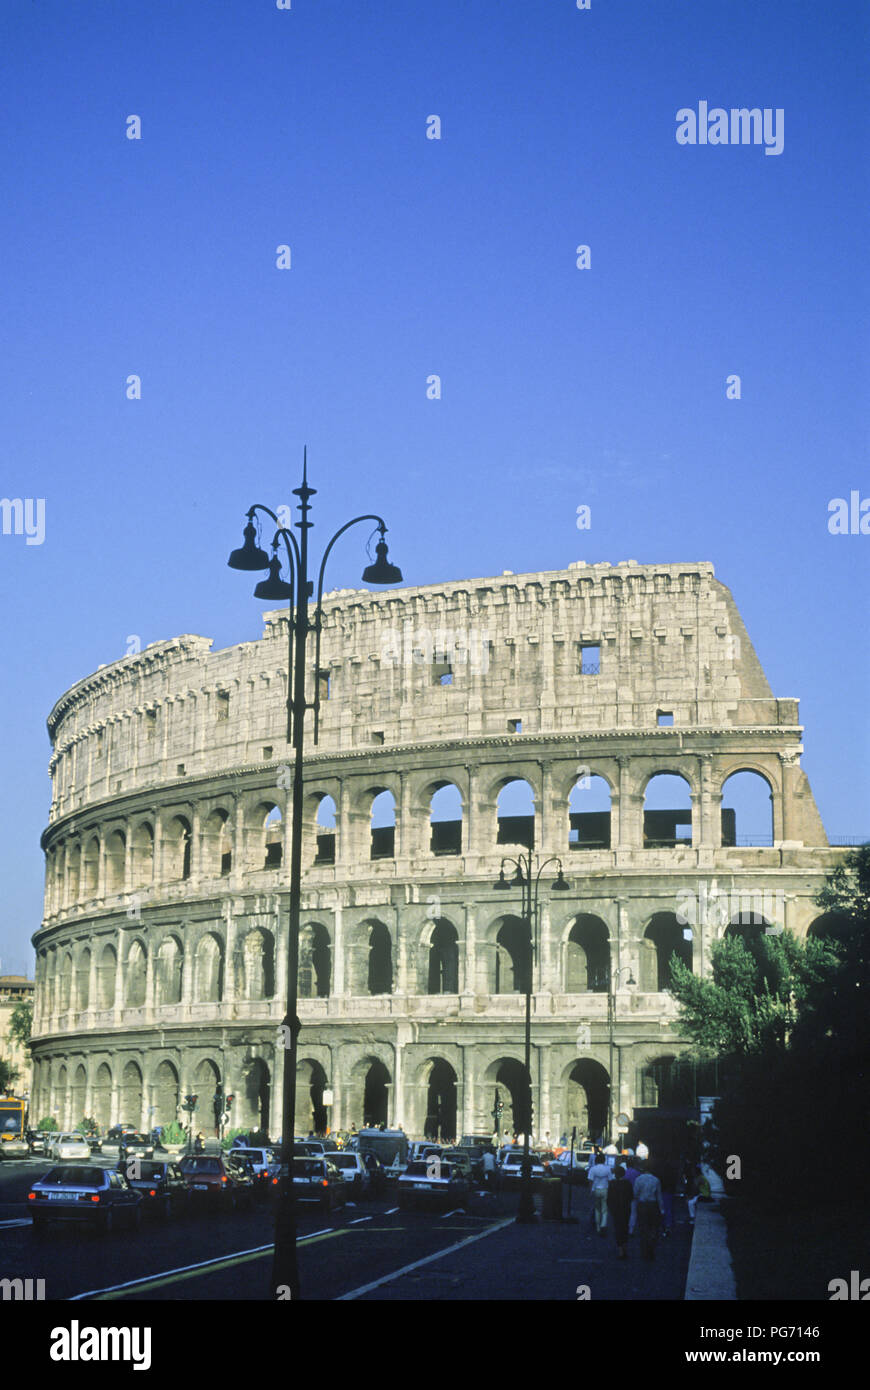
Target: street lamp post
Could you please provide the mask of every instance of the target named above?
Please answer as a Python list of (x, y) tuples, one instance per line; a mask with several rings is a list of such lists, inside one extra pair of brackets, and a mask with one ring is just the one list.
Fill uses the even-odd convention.
[[(564, 879), (561, 860), (556, 856), (550, 856), (535, 870), (533, 853), (530, 848), (528, 853), (502, 859), (498, 880), (493, 886), (495, 890), (506, 891), (517, 888), (521, 891), (522, 917), (528, 927), (527, 950), (524, 968), (525, 1004), (524, 1063), (527, 1085), (527, 1102), (523, 1126), (524, 1134), (520, 1200), (517, 1218), (517, 1223), (528, 1224), (536, 1220), (532, 1194), (530, 1140), (532, 1116), (531, 1031), (531, 1004), (533, 967), (536, 956), (537, 921), (540, 881), (543, 870), (551, 863), (558, 863), (558, 877), (551, 886), (551, 891), (570, 891), (570, 884)], [(516, 865), (516, 874), (509, 883), (505, 877), (505, 864)]]
[(608, 1125), (607, 1142), (611, 1143), (613, 1139), (613, 1115), (614, 1111), (613, 1096), (614, 1087), (613, 1082), (615, 1005), (615, 995), (619, 985), (620, 976), (624, 971), (628, 971), (627, 985), (632, 986), (636, 983), (629, 966), (617, 967), (610, 975), (608, 990), (609, 1067), (608, 1108)]
[[(283, 1290), (289, 1290), (291, 1301), (300, 1296), (296, 1252), (296, 1216), (292, 1170), (295, 1123), (297, 1050), (300, 1023), (297, 1016), (298, 954), (301, 894), (304, 729), (305, 712), (314, 712), (314, 743), (318, 740), (320, 695), (319, 678), (323, 583), (326, 565), (332, 546), (347, 529), (366, 520), (374, 522), (381, 537), (376, 547), (377, 559), (363, 571), (363, 582), (388, 585), (402, 582), (402, 573), (387, 560), (386, 525), (381, 517), (373, 514), (358, 516), (341, 526), (326, 545), (319, 571), (314, 618), (308, 613), (314, 585), (308, 576), (309, 499), (317, 492), (307, 485), (307, 449), (304, 455), (302, 485), (292, 493), (299, 498), (300, 519), (292, 524), (301, 532), (298, 541), (292, 530), (281, 526), (277, 514), (263, 504), (254, 504), (248, 511), (243, 546), (230, 554), (229, 567), (249, 572), (269, 569), (269, 577), (256, 586), (255, 597), (270, 600), (289, 599), (289, 653), (287, 713), (287, 743), (293, 746), (293, 764), (287, 983), (287, 1007), (281, 1030), (285, 1051), (282, 1102), (282, 1159), (287, 1177), (279, 1186), (276, 1216), (273, 1273), (273, 1297), (285, 1297)], [(276, 524), (271, 560), (258, 544), (253, 518), (259, 512), (265, 513)], [(306, 700), (306, 642), (310, 630), (315, 632), (315, 673), (313, 702)], [(288, 562), (289, 584), (280, 578), (279, 541), (284, 543)]]

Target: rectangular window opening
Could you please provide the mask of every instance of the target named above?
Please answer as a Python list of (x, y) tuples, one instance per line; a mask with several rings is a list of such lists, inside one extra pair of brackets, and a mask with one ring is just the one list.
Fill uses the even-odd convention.
[(673, 726), (674, 722), (674, 717), (673, 713), (668, 711), (658, 710), (657, 713), (657, 725), (660, 727), (666, 727)]
[(322, 702), (329, 700), (331, 688), (331, 676), (330, 671), (321, 669), (317, 673), (318, 698)]
[(216, 695), (216, 719), (219, 721), (224, 721), (228, 719), (229, 715), (229, 693), (224, 691), (219, 691)]
[(509, 732), (520, 734), (522, 733), (522, 719), (514, 719), (508, 721), (508, 728)]
[(371, 736), (372, 738), (372, 743), (378, 745), (383, 745), (385, 740), (383, 731), (373, 731)]
[(185, 764), (180, 762), (177, 766), (177, 776), (185, 776)]
[(600, 675), (600, 654), (601, 650), (600, 643), (589, 644), (583, 643), (580, 647), (580, 675)]
[(273, 746), (263, 746), (262, 751), (262, 756), (264, 760), (270, 760), (273, 755)]

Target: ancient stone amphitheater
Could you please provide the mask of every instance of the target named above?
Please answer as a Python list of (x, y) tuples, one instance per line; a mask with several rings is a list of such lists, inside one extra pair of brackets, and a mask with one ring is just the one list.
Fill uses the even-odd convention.
[[(774, 697), (733, 600), (708, 563), (640, 565), (630, 561), (371, 593), (345, 590), (326, 596), (318, 683), (322, 699), (319, 745), (308, 744), (300, 970), (299, 1131), (379, 1121), (440, 1135), (491, 1131), (497, 1100), (507, 1129), (521, 1103), (526, 956), (520, 892), (494, 892), (502, 861), (523, 853), (559, 857), (571, 891), (554, 893), (555, 861), (542, 869), (532, 985), (534, 1131), (600, 1133), (614, 1116), (665, 1105), (672, 1060), (684, 1051), (668, 986), (671, 954), (703, 973), (715, 939), (728, 931), (811, 930), (820, 916), (812, 897), (842, 852), (830, 847), (804, 772), (797, 699)], [(45, 917), (37, 936), (33, 1114), (150, 1126), (175, 1119), (186, 1092), (200, 1096), (196, 1126), (210, 1132), (216, 1087), (235, 1096), (231, 1122), (279, 1132), (288, 909), (287, 616), (267, 612), (263, 638), (213, 653), (209, 638), (183, 635), (101, 668), (64, 693), (49, 715), (53, 796), (47, 830)], [(746, 826), (728, 799), (735, 774), (761, 788), (761, 809)]]

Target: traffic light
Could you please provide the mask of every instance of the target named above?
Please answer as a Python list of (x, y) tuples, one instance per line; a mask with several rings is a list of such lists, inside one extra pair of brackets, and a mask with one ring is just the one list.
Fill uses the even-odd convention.
[(234, 1097), (233, 1093), (226, 1096), (225, 1103), (225, 1111), (228, 1115), (232, 1108)]
[(218, 1082), (214, 1095), (214, 1113), (217, 1122), (223, 1113), (224, 1108), (223, 1091), (222, 1085)]
[(191, 1114), (196, 1110), (198, 1100), (198, 1096), (195, 1094), (189, 1094), (185, 1096), (182, 1108), (187, 1112)]

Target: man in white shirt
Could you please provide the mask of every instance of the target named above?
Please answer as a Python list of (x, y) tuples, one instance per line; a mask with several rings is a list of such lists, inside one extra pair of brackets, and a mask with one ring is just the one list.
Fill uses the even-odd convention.
[(661, 1218), (664, 1213), (663, 1195), (660, 1180), (648, 1168), (646, 1162), (640, 1162), (641, 1171), (634, 1184), (634, 1198), (637, 1216), (637, 1228), (640, 1241), (642, 1259), (654, 1260), (655, 1246)]
[(601, 1237), (605, 1237), (608, 1214), (607, 1199), (608, 1187), (613, 1175), (613, 1170), (605, 1162), (602, 1154), (598, 1152), (595, 1156), (595, 1162), (589, 1167), (587, 1176), (593, 1199), (596, 1230)]

